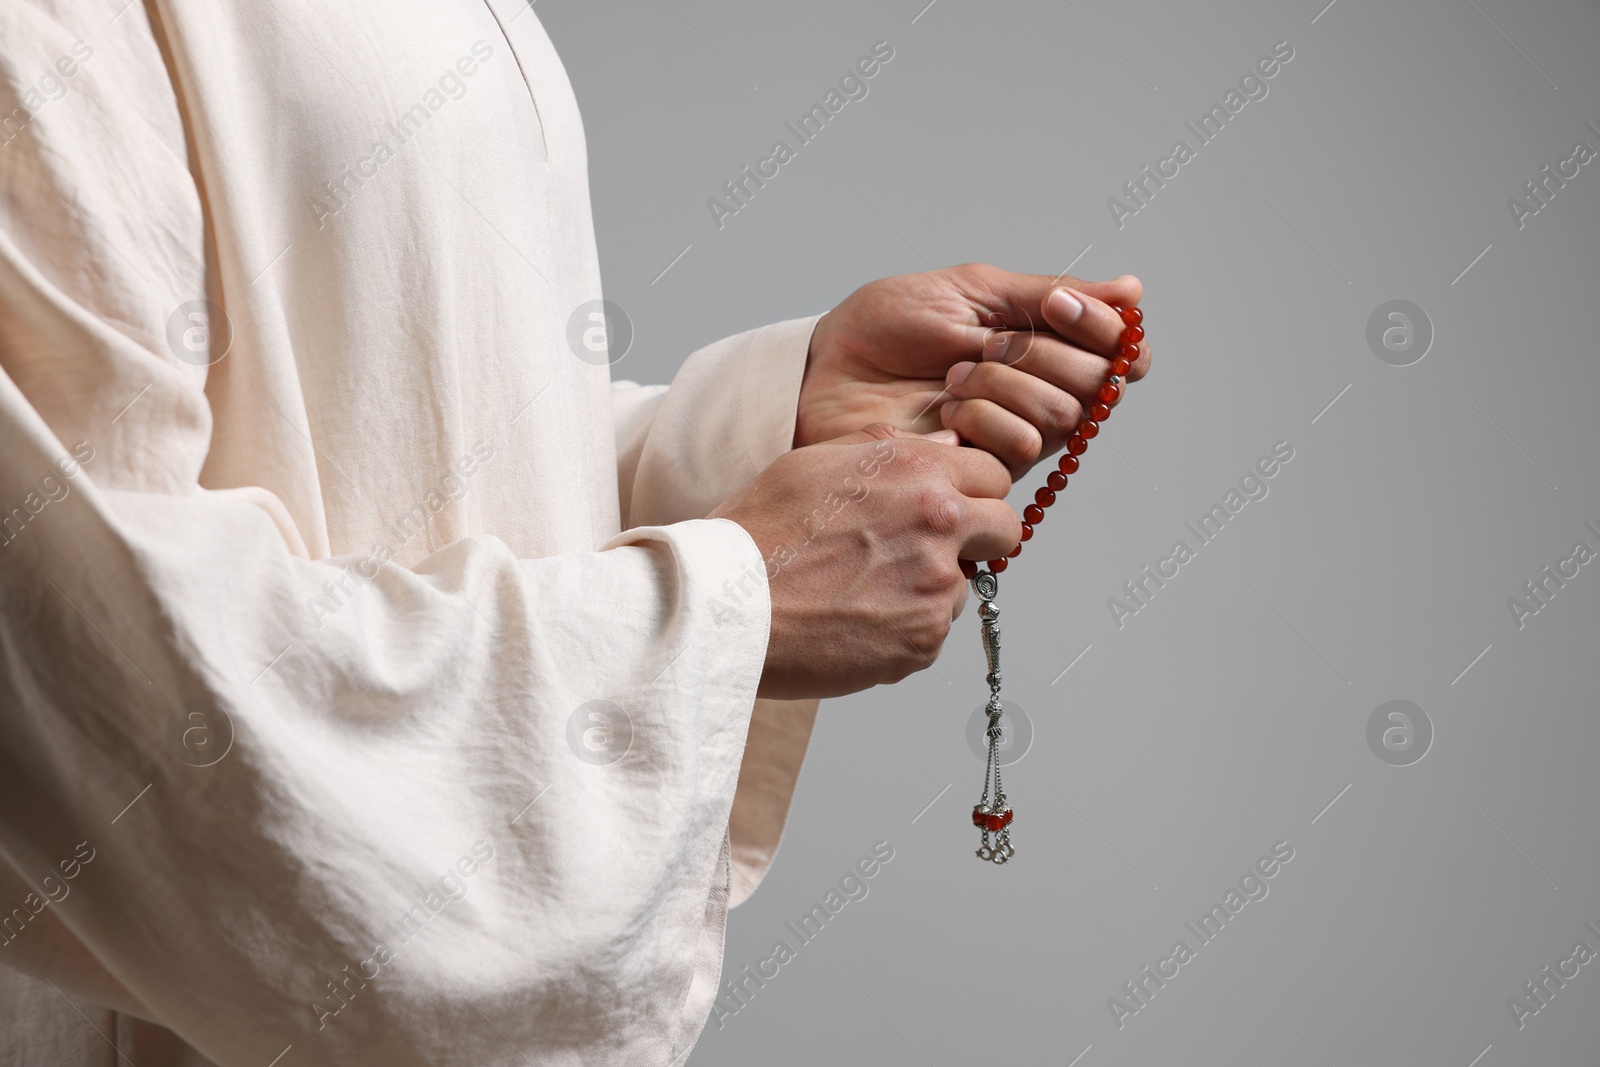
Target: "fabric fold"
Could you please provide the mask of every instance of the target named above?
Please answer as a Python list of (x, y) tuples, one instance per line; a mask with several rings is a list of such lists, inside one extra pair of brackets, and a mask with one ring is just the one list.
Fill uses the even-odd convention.
[[(97, 1064), (129, 1055), (143, 1067), (270, 1064), (291, 1046), (299, 1063), (664, 1063), (693, 1043), (714, 996), (726, 908), (771, 860), (810, 731), (803, 709), (770, 738), (758, 689), (772, 610), (759, 548), (737, 524), (703, 516), (789, 446), (810, 328), (800, 319), (702, 349), (667, 390), (613, 388), (607, 366), (572, 338), (601, 299), (581, 126), (567, 79), (537, 19), (452, 4), (385, 19), (377, 10), (163, 0), (130, 6), (84, 41), (68, 0), (19, 0), (0, 9), (0, 113), (13, 115), (0, 155), (0, 804), (0, 997), (72, 999), (114, 1026), (87, 1044), (50, 1021), (0, 1048), (0, 1063)], [(712, 607), (732, 582), (742, 593), (737, 614)]]

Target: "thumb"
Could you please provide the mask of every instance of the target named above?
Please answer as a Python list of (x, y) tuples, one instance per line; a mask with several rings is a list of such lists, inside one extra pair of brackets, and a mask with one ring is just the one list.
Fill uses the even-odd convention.
[(1065, 276), (1052, 287), (1069, 286), (1110, 305), (1127, 307), (1137, 306), (1143, 295), (1142, 281), (1134, 275), (1123, 275), (1107, 281), (1091, 281), (1072, 278)]
[(976, 308), (990, 312), (990, 317), (980, 322), (980, 327), (992, 327), (995, 314), (1011, 329), (1041, 328), (1046, 325), (1038, 320), (1044, 304), (1052, 291), (1059, 288), (1071, 288), (1109, 305), (1136, 306), (1143, 296), (1142, 281), (1134, 275), (1126, 274), (1104, 281), (1086, 279), (1068, 274), (1054, 275), (1026, 274), (995, 270), (982, 276), (983, 288), (969, 294)]

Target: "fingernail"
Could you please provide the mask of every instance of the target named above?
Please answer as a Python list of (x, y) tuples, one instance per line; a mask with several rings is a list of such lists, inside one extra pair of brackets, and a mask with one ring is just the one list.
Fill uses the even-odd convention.
[(1077, 295), (1067, 288), (1056, 288), (1047, 297), (1047, 309), (1054, 318), (1068, 325), (1076, 323), (1083, 313), (1084, 305)]
[(946, 420), (950, 418), (956, 406), (957, 402), (953, 400), (944, 403), (941, 407), (941, 418)]
[(956, 431), (949, 429), (943, 429), (924, 435), (924, 438), (938, 443), (950, 445), (958, 445), (960, 441), (959, 435)]
[(976, 365), (970, 361), (963, 361), (952, 366), (947, 375), (947, 381), (952, 386), (960, 386), (970, 374)]
[(990, 361), (1002, 361), (1010, 345), (1013, 334), (999, 329), (991, 330), (984, 341), (982, 359)]

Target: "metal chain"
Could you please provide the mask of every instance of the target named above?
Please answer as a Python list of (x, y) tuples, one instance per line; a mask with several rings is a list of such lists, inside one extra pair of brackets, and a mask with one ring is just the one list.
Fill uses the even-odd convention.
[[(981, 634), (988, 662), (990, 696), (986, 708), (988, 715), (984, 792), (973, 812), (973, 823), (983, 829), (979, 858), (1005, 864), (1015, 852), (1009, 841), (1010, 810), (1001, 780), (1000, 744), (1002, 740), (1000, 686), (998, 607), (993, 603), (998, 591), (997, 574), (1007, 569), (1008, 562), (1018, 556), (1060, 491), (1066, 489), (1068, 476), (1078, 472), (1081, 457), (1112, 409), (1124, 397), (1126, 375), (1141, 356), (1144, 314), (1138, 307), (1111, 306), (1124, 325), (1115, 357), (1110, 362), (1107, 377), (1096, 393), (1097, 402), (1085, 410), (1086, 417), (1066, 441), (1066, 454), (1023, 512), (1021, 538), (1009, 553), (988, 561), (988, 569), (976, 569), (971, 582), (981, 601), (978, 612), (982, 625)], [(1000, 316), (995, 315), (995, 326), (1004, 329)], [(991, 831), (996, 836), (993, 847), (990, 843)]]
[[(998, 579), (992, 572), (982, 571), (974, 579), (974, 586), (981, 601), (978, 612), (982, 624), (981, 632), (988, 668), (987, 680), (991, 694), (986, 706), (988, 721), (985, 731), (987, 744), (984, 786), (979, 809), (1001, 812), (1005, 807), (999, 750), (1003, 738), (1001, 689), (999, 609), (994, 600), (998, 591)], [(1014, 852), (1009, 843), (1009, 827), (1003, 827), (996, 832), (993, 847), (990, 842), (991, 831), (984, 826), (978, 857), (998, 863), (1006, 863)]]

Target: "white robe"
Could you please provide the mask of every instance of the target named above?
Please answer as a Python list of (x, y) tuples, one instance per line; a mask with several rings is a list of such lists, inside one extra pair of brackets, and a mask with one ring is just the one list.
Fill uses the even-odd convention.
[(771, 616), (763, 559), (740, 526), (701, 517), (789, 447), (813, 318), (770, 326), (701, 349), (665, 390), (612, 381), (604, 360), (580, 360), (568, 341), (573, 311), (601, 294), (579, 113), (561, 64), (535, 16), (521, 0), (4, 0), (0, 24), (0, 1065), (662, 1064), (686, 1058), (717, 993), (726, 907), (744, 898), (771, 862), (817, 706), (755, 700)]

